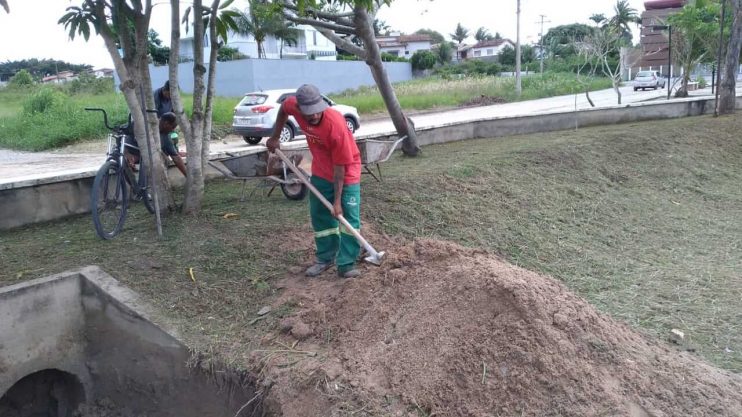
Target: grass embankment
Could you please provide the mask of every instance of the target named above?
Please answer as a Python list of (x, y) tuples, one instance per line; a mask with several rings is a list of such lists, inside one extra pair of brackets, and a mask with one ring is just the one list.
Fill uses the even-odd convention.
[[(742, 190), (742, 143), (738, 137), (742, 122), (735, 117), (699, 117), (668, 121), (632, 124), (487, 140), (469, 141), (426, 147), (421, 157), (410, 159), (397, 155), (383, 165), (384, 183), (363, 176), (364, 219), (382, 232), (407, 238), (428, 237), (448, 240), (497, 252), (512, 263), (556, 277), (603, 311), (664, 340), (672, 328), (682, 329), (697, 354), (724, 368), (742, 372), (742, 279)], [(7, 284), (96, 263), (147, 298), (175, 320), (196, 350), (213, 352), (238, 365), (265, 331), (274, 329), (282, 311), (251, 324), (257, 310), (271, 299), (276, 281), (292, 266), (307, 264), (312, 256), (285, 242), (297, 239), (311, 240), (306, 203), (292, 202), (275, 192), (268, 198), (258, 193), (243, 204), (238, 201), (241, 183), (218, 181), (208, 183), (203, 212), (195, 217), (173, 215), (165, 218), (165, 240), (155, 238), (153, 219), (136, 205), (122, 235), (109, 243), (96, 239), (89, 216), (0, 233), (0, 282)], [(224, 219), (227, 212), (239, 214), (238, 218)], [(196, 283), (187, 274), (193, 267)]]
[[(0, 89), (0, 148), (37, 151), (60, 147), (81, 141), (105, 138), (106, 132), (100, 113), (84, 112), (85, 107), (105, 108), (115, 123), (125, 123), (128, 111), (122, 95), (113, 93), (96, 94), (81, 92), (71, 93), (69, 89), (45, 86), (22, 89)], [(396, 84), (395, 90), (402, 106), (408, 111), (455, 107), (482, 96), (495, 97), (504, 101), (516, 101), (513, 79), (487, 76), (474, 76), (455, 80), (447, 80), (439, 78), (427, 78)], [(575, 76), (570, 74), (548, 74), (523, 77), (523, 93), (520, 99), (524, 100), (572, 93), (576, 91)], [(341, 103), (356, 106), (363, 116), (385, 113), (385, 107), (376, 87), (349, 91), (330, 96)], [(226, 132), (230, 131), (234, 106), (239, 101), (239, 97), (215, 97), (213, 113), (215, 130)], [(596, 78), (591, 84), (590, 89), (600, 89), (610, 87), (610, 81)], [(191, 95), (183, 95), (186, 111), (190, 112), (192, 100)]]

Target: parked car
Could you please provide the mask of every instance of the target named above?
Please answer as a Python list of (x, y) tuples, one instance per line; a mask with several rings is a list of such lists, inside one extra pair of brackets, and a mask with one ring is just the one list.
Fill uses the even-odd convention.
[[(237, 134), (241, 135), (248, 144), (258, 144), (263, 137), (268, 137), (272, 134), (281, 103), (288, 98), (295, 95), (296, 90), (270, 90), (247, 93), (234, 109), (233, 124), (233, 129)], [(335, 103), (323, 94), (323, 98), (334, 111), (338, 111), (344, 116), (349, 130), (353, 133), (360, 127), (360, 119), (357, 109), (354, 107)], [(281, 133), (280, 142), (289, 142), (302, 133), (294, 117), (290, 116)]]
[(638, 71), (634, 79), (633, 86), (634, 92), (641, 88), (643, 91), (647, 88), (652, 88), (656, 90), (658, 88), (665, 88), (666, 80), (662, 76), (659, 71)]

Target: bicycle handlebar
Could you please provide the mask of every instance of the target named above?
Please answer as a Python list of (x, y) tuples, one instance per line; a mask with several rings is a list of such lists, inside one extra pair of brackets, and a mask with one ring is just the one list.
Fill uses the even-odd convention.
[(101, 108), (85, 108), (86, 111), (99, 111), (103, 113), (104, 121), (105, 126), (111, 131), (115, 131), (116, 129), (110, 126), (108, 122), (108, 119), (107, 114), (105, 110)]

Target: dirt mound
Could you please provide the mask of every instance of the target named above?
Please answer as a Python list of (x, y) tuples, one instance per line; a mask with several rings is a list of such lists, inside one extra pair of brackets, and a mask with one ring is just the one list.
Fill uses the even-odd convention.
[(382, 267), (364, 266), (362, 279), (340, 280), (330, 272), (319, 279), (287, 278), (280, 303), (291, 300), (297, 312), (283, 323), (284, 345), (290, 344), (292, 328), (296, 327), (301, 349), (320, 353), (287, 368), (275, 363), (262, 369), (274, 383), (270, 399), (280, 404), (282, 415), (329, 415), (333, 406), (335, 415), (350, 415), (351, 409), (338, 407), (338, 402), (350, 397), (363, 406), (363, 413), (378, 415), (492, 416), (496, 415), (567, 416), (603, 415), (618, 416), (742, 416), (742, 378), (651, 339), (600, 313), (556, 280), (511, 265), (490, 254), (438, 241), (422, 240), (394, 248)]

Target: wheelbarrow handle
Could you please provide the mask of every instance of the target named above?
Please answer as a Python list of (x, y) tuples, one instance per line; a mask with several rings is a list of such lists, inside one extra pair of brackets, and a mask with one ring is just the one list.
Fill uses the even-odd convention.
[[(294, 172), (297, 176), (322, 203), (332, 213), (334, 209), (333, 205), (315, 188), (307, 178), (279, 148), (274, 151), (290, 170)], [(338, 215), (337, 218), (347, 230), (351, 232), (358, 241), (366, 250), (370, 255), (366, 260), (377, 265), (381, 264), (381, 260), (384, 256), (384, 252), (377, 252), (349, 222), (345, 219), (343, 215)]]

